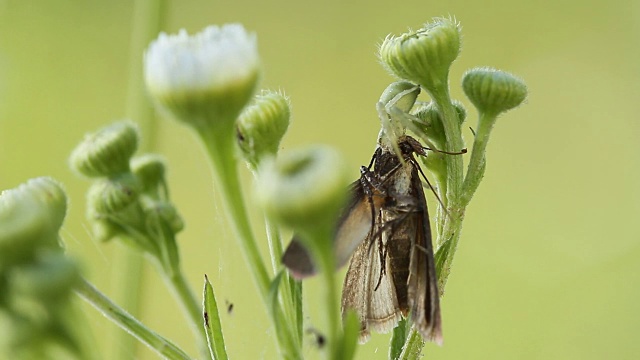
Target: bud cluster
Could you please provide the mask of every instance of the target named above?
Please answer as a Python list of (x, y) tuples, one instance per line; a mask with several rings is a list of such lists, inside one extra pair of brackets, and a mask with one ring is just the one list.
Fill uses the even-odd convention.
[[(184, 226), (181, 218), (169, 200), (165, 179), (165, 162), (160, 156), (149, 154), (133, 158), (139, 140), (137, 127), (130, 121), (115, 123), (87, 136), (83, 142), (76, 147), (70, 158), (71, 166), (78, 172), (93, 179), (87, 195), (87, 217), (91, 221), (93, 233), (98, 240), (104, 241), (117, 238), (161, 260), (161, 264), (167, 269), (177, 265), (177, 253), (174, 237)], [(166, 253), (173, 254), (167, 258)]]

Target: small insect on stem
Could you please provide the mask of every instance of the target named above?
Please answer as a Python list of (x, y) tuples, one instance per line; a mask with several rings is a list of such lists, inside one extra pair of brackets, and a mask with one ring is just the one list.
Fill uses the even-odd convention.
[[(361, 177), (350, 185), (351, 197), (337, 223), (334, 239), (334, 250), (338, 267), (350, 262), (344, 282), (341, 301), (343, 318), (349, 310), (355, 311), (360, 321), (360, 343), (368, 341), (371, 329), (384, 333), (393, 329), (401, 318), (409, 318), (413, 326), (425, 339), (441, 344), (442, 338), (440, 306), (429, 216), (421, 176), (425, 179), (429, 187), (433, 188), (419, 166), (413, 154), (426, 156), (425, 148), (414, 138), (404, 135), (396, 139), (401, 159), (391, 145), (380, 143), (368, 167), (361, 167)], [(316, 268), (305, 248), (294, 238), (283, 256), (283, 263), (295, 277), (301, 278), (315, 274)], [(461, 152), (436, 151), (456, 156), (467, 152), (464, 148)]]
[(308, 328), (305, 332), (314, 336), (314, 342), (318, 348), (323, 348), (326, 343), (326, 339), (324, 335), (320, 332), (314, 328)]

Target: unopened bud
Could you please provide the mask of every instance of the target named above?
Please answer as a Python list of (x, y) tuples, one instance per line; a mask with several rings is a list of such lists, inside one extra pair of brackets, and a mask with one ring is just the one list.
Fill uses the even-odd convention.
[(405, 33), (397, 37), (393, 36), (388, 36), (381, 45), (379, 51), (379, 56), (386, 68), (398, 77), (419, 84), (431, 93), (440, 89), (447, 84), (449, 68), (460, 52), (461, 42), (459, 25), (454, 20), (445, 18), (436, 18), (419, 30)]
[(523, 80), (509, 73), (499, 70), (491, 68), (476, 68), (467, 71), (463, 76), (462, 84), (464, 92), (480, 113), (496, 115), (514, 108), (521, 104), (525, 99), (527, 95), (527, 88)]
[(83, 141), (73, 151), (70, 158), (70, 163), (73, 169), (82, 174), (88, 177), (109, 177), (124, 173), (129, 171), (129, 161), (137, 149), (139, 137), (137, 126), (133, 122), (127, 121), (122, 121), (103, 128), (92, 134), (87, 135)]

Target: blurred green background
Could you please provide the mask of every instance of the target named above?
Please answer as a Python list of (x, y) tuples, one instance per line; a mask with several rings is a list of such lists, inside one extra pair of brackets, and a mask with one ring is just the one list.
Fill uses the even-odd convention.
[[(240, 22), (257, 33), (264, 72), (261, 87), (284, 90), (292, 98), (294, 118), (282, 147), (288, 149), (312, 143), (327, 143), (342, 151), (357, 178), (359, 165), (369, 163), (379, 127), (374, 105), (391, 78), (376, 61), (376, 46), (386, 35), (417, 27), (434, 16), (453, 15), (463, 24), (463, 52), (451, 70), (452, 95), (469, 106), (468, 125), (475, 126), (475, 113), (459, 88), (460, 77), (468, 67), (491, 65), (524, 77), (531, 91), (527, 104), (499, 118), (489, 149), (487, 174), (468, 211), (459, 249), (443, 300), (444, 346), (426, 345), (427, 359), (637, 359), (640, 355), (640, 229), (637, 220), (640, 214), (640, 127), (637, 116), (640, 81), (640, 2), (636, 1), (404, 1), (220, 1), (186, 0), (167, 2), (163, 28), (172, 33), (183, 27), (193, 33), (210, 24)], [(46, 1), (0, 0), (0, 189), (12, 188), (31, 177), (50, 175), (64, 183), (72, 202), (63, 233), (69, 252), (81, 260), (87, 276), (108, 294), (113, 293), (114, 255), (117, 244), (98, 244), (90, 237), (84, 217), (84, 193), (89, 183), (73, 174), (67, 166), (67, 156), (84, 134), (125, 116), (134, 7), (131, 1)], [(234, 359), (275, 359), (274, 335), (261, 304), (256, 304), (255, 288), (225, 220), (203, 152), (190, 132), (174, 122), (160, 118), (155, 132), (145, 133), (145, 144), (168, 158), (171, 194), (188, 225), (179, 238), (184, 269), (194, 289), (199, 293), (205, 272), (213, 282), (219, 304), (234, 303), (234, 312), (221, 314), (229, 352)], [(153, 271), (145, 272), (142, 320), (194, 354), (195, 346), (173, 298)], [(109, 359), (113, 325), (82, 303), (98, 348)], [(389, 335), (376, 335), (358, 350), (358, 359), (385, 359)], [(309, 327), (318, 323), (320, 306), (312, 301), (305, 304)], [(307, 299), (320, 294), (316, 279), (306, 284)], [(141, 348), (135, 359), (157, 359), (149, 350)], [(259, 238), (264, 239), (258, 211), (253, 211)], [(319, 358), (317, 349), (309, 345), (304, 352), (310, 358)], [(251, 189), (250, 174), (242, 168), (247, 188)], [(473, 138), (465, 131), (468, 145)]]

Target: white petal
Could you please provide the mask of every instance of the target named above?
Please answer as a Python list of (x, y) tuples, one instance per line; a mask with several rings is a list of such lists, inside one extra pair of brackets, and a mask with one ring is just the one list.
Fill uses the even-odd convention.
[(149, 47), (145, 55), (145, 76), (148, 87), (152, 93), (159, 95), (168, 95), (166, 93), (199, 91), (223, 88), (238, 81), (242, 81), (255, 75), (259, 62), (255, 34), (249, 33), (239, 24), (229, 24), (221, 27), (215, 26), (210, 26), (190, 37), (184, 29), (174, 35), (161, 34)]

